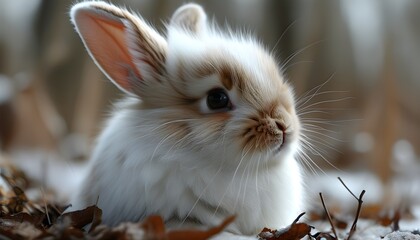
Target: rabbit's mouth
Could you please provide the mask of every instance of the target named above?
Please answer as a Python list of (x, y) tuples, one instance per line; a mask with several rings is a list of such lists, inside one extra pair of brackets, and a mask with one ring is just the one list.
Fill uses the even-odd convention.
[(272, 152), (276, 155), (284, 151), (289, 148), (289, 145), (294, 141), (293, 138), (293, 132), (284, 132), (281, 139), (277, 140), (279, 141), (273, 145), (272, 150), (273, 148)]
[(278, 154), (279, 153), (285, 148), (286, 144), (287, 144), (285, 135), (287, 134), (283, 134), (282, 140), (277, 144), (276, 145), (274, 149), (274, 154)]

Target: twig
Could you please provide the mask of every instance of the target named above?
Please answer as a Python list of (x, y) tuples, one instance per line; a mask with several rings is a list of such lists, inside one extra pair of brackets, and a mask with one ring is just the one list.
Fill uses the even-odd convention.
[(360, 215), (361, 209), (363, 202), (362, 198), (366, 191), (364, 190), (361, 192), (359, 197), (357, 198), (352, 191), (348, 188), (340, 177), (338, 177), (339, 180), (343, 185), (350, 193), (350, 194), (354, 196), (358, 202), (358, 206), (355, 218), (351, 227), (349, 234), (347, 238), (347, 240), (350, 240), (352, 236), (356, 230), (357, 224), (358, 219)]
[(338, 179), (342, 184), (348, 191), (356, 200), (359, 200), (355, 195), (346, 185), (340, 177), (338, 177)]
[(322, 193), (319, 193), (322, 204), (325, 212), (330, 223), (332, 230), (333, 233), (336, 239), (338, 240), (338, 237), (330, 215), (328, 209), (327, 209), (323, 198)]
[(302, 212), (293, 222), (292, 225), (297, 223), (301, 217), (305, 214), (306, 214), (306, 212)]
[(401, 216), (400, 210), (399, 209), (395, 211), (392, 221), (393, 225), (392, 226), (392, 230), (395, 231), (399, 231), (400, 229), (399, 223)]
[(366, 191), (364, 190), (363, 189), (358, 199), (358, 207), (354, 222), (353, 223), (350, 231), (347, 240), (350, 240), (351, 236), (353, 235), (356, 230), (356, 227), (358, 219), (360, 215), (362, 205), (363, 201), (362, 202), (363, 195), (364, 195)]
[(48, 225), (51, 226), (52, 224), (52, 222), (49, 215), (48, 207), (46, 199), (45, 193), (42, 187), (40, 189), (41, 191), (44, 204), (45, 212), (48, 222)]

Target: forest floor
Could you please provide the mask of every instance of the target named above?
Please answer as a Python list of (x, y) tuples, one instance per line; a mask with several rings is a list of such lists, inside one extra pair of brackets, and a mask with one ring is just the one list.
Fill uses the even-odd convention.
[[(66, 205), (65, 197), (56, 190), (64, 187), (68, 193), (73, 191), (79, 181), (78, 176), (82, 172), (83, 166), (71, 166), (64, 164), (46, 162), (37, 167), (25, 161), (12, 164), (0, 156), (0, 201), (1, 205), (0, 222), (0, 239), (145, 239), (168, 240), (189, 239), (193, 240), (206, 239), (230, 239), (234, 240), (259, 239), (267, 240), (332, 239), (346, 240), (395, 239), (420, 239), (420, 209), (418, 185), (419, 179), (412, 179), (408, 182), (398, 182), (398, 184), (415, 184), (415, 189), (408, 194), (403, 192), (393, 192), (400, 196), (398, 205), (386, 203), (383, 199), (385, 189), (373, 175), (368, 173), (340, 174), (333, 172), (315, 176), (311, 176), (312, 180), (308, 193), (311, 197), (312, 209), (300, 216), (296, 216), (296, 220), (284, 229), (265, 229), (257, 236), (236, 236), (222, 231), (235, 218), (228, 218), (218, 226), (205, 230), (201, 229), (167, 230), (161, 218), (157, 216), (153, 216), (140, 223), (124, 223), (114, 228), (110, 228), (101, 224), (101, 209), (92, 206), (80, 211), (65, 213)], [(63, 181), (66, 170), (75, 180), (71, 183)], [(341, 175), (339, 179), (332, 176)]]

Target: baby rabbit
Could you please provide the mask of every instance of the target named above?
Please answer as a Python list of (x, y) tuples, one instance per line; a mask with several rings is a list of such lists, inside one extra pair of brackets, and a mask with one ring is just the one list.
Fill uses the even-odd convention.
[(205, 226), (217, 225), (228, 216), (237, 215), (236, 221), (227, 229), (233, 233), (250, 235), (258, 233), (263, 227), (277, 228), (290, 224), (302, 210), (303, 204), (301, 170), (294, 157), (299, 147), (300, 123), (296, 113), (292, 89), (281, 74), (277, 62), (256, 40), (242, 34), (224, 33), (208, 23), (202, 7), (196, 4), (187, 4), (176, 10), (167, 26), (167, 36), (161, 35), (138, 16), (126, 10), (104, 2), (92, 1), (78, 3), (71, 8), (71, 20), (91, 57), (107, 77), (126, 94), (126, 98), (117, 104), (98, 139), (91, 157), (89, 172), (73, 204), (73, 210), (96, 204), (103, 210), (103, 220), (106, 224), (115, 225), (123, 221), (139, 221), (152, 214), (158, 214), (168, 221), (177, 222), (180, 226), (187, 221), (193, 221)]

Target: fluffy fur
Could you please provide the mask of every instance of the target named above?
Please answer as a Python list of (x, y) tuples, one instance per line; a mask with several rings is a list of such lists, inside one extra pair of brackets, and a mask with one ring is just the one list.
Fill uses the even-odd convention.
[[(241, 234), (255, 234), (265, 227), (278, 228), (289, 224), (302, 211), (303, 205), (301, 171), (295, 159), (300, 131), (300, 124), (297, 117), (291, 88), (285, 81), (275, 60), (254, 39), (240, 35), (225, 34), (208, 25), (203, 9), (195, 4), (187, 4), (177, 10), (167, 28), (167, 36), (163, 37), (139, 17), (125, 10), (106, 3), (94, 1), (75, 4), (71, 11), (71, 18), (89, 53), (104, 73), (120, 88), (127, 93), (127, 98), (115, 106), (113, 113), (99, 137), (90, 162), (90, 171), (73, 204), (73, 209), (79, 209), (97, 203), (103, 210), (103, 221), (111, 226), (123, 221), (138, 221), (152, 214), (159, 214), (166, 220), (181, 224), (187, 221), (196, 221), (206, 226), (218, 224), (227, 216), (237, 214), (237, 219), (227, 230)], [(229, 95), (232, 108), (214, 112), (206, 104), (207, 94), (214, 88), (224, 89)]]

